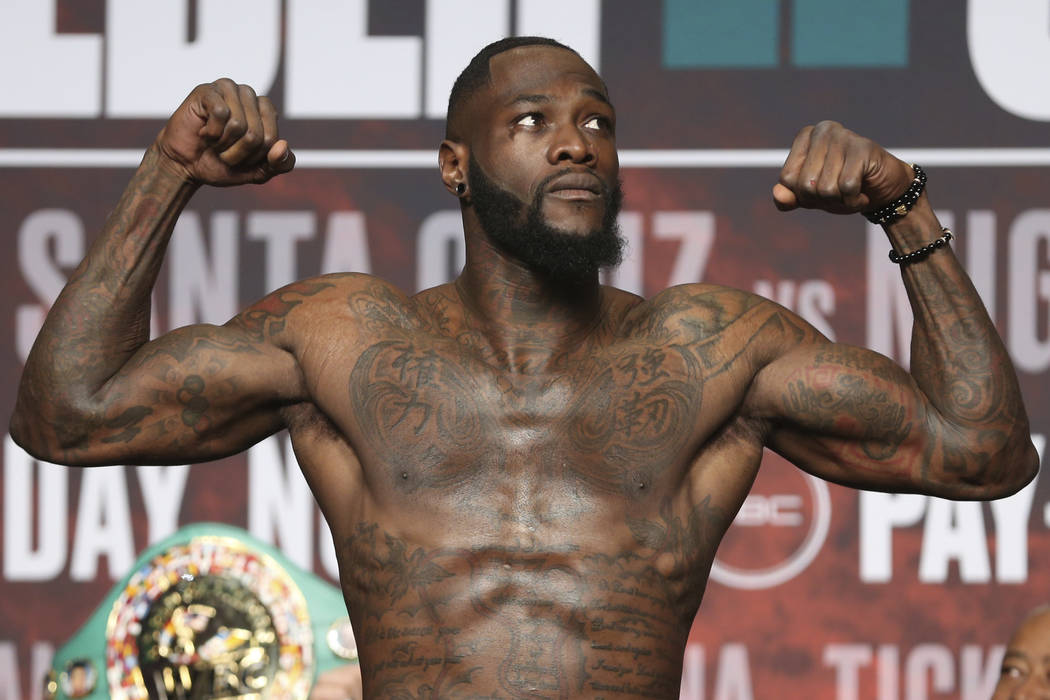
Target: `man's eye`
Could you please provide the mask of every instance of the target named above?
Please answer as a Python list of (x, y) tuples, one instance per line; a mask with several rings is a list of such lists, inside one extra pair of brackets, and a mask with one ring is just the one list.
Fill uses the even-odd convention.
[(1001, 670), (1001, 676), (1011, 678), (1019, 678), (1023, 676), (1022, 670), (1016, 667), (1012, 666), (1004, 666)]
[(584, 124), (584, 128), (595, 130), (603, 130), (609, 128), (609, 120), (603, 117), (596, 116), (588, 119)]
[(542, 119), (542, 116), (537, 113), (530, 113), (520, 116), (516, 122), (517, 125), (526, 126), (538, 126)]

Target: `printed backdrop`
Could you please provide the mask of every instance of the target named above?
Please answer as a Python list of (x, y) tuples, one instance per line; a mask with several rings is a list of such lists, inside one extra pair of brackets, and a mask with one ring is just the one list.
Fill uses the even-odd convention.
[[(192, 86), (226, 74), (273, 97), (300, 164), (295, 172), (263, 187), (200, 191), (181, 219), (154, 297), (156, 332), (197, 321), (223, 322), (241, 307), (291, 279), (334, 270), (371, 271), (413, 291), (455, 276), (462, 259), (458, 206), (439, 184), (436, 159), (447, 92), (453, 78), (482, 44), (505, 34), (547, 34), (576, 46), (604, 75), (618, 110), (626, 202), (622, 223), (632, 254), (609, 281), (648, 295), (672, 284), (702, 280), (756, 291), (794, 309), (834, 339), (870, 346), (906, 364), (909, 312), (884, 236), (861, 218), (775, 211), (769, 192), (796, 129), (834, 118), (928, 168), (932, 201), (958, 236), (956, 248), (992, 312), (1020, 372), (1036, 442), (1042, 452), (1050, 425), (1050, 148), (1050, 28), (1050, 4), (1044, 0), (662, 0), (5, 0), (0, 6), (0, 235), (4, 236), (0, 424), (6, 426), (24, 359), (47, 307), (95, 236), (146, 145)], [(997, 677), (1002, 646), (1024, 611), (1050, 598), (1050, 486), (1040, 479), (1009, 500), (984, 504), (858, 492), (818, 482), (771, 456), (722, 548), (686, 654), (682, 696), (691, 700), (742, 698), (988, 698)], [(275, 436), (240, 456), (194, 467), (67, 469), (35, 461), (3, 436), (0, 598), (0, 700), (36, 699), (51, 652), (78, 627), (143, 548), (187, 523), (211, 519), (243, 526), (334, 583), (332, 544), (283, 436)]]

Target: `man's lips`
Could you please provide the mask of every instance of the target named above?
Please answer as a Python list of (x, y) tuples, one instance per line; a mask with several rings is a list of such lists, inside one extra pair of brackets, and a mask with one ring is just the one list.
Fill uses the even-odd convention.
[(568, 173), (554, 179), (547, 189), (548, 194), (562, 199), (577, 200), (593, 200), (601, 198), (604, 188), (603, 184), (597, 176), (584, 173)]

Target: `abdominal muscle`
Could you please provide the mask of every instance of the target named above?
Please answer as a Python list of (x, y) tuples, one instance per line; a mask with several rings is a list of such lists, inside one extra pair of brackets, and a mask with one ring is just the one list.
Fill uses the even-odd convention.
[(343, 591), (354, 622), (366, 697), (427, 699), (446, 698), (678, 698), (683, 650), (706, 575), (706, 565), (700, 576), (680, 576), (686, 572), (669, 570), (670, 559), (640, 550), (611, 553), (583, 552), (575, 545), (502, 547), (428, 548), (395, 536), (373, 523), (359, 523), (340, 551)]

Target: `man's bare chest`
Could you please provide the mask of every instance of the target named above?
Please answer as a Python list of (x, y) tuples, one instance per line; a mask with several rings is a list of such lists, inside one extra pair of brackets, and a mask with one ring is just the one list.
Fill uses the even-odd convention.
[(425, 333), (392, 333), (362, 345), (361, 352), (337, 369), (330, 368), (316, 382), (325, 388), (326, 405), (321, 408), (344, 430), (364, 464), (390, 480), (431, 488), (453, 488), (466, 479), (476, 480), (488, 471), (512, 478), (521, 470), (558, 477), (567, 467), (590, 488), (600, 491), (620, 491), (628, 481), (642, 483), (683, 464), (704, 428), (704, 373), (699, 359), (685, 346), (659, 346), (628, 340), (548, 359), (547, 365), (515, 371), (452, 339)]

